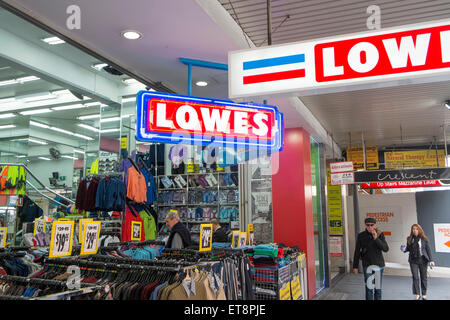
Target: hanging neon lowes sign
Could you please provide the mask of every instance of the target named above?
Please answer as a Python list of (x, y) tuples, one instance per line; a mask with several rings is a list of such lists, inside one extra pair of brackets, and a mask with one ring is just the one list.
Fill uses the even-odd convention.
[(234, 103), (230, 101), (169, 94), (150, 91), (140, 91), (137, 96), (136, 138), (140, 141), (155, 142), (192, 144), (250, 148), (263, 148), (275, 151), (281, 150), (282, 141), (283, 116), (275, 106), (244, 103)]
[(399, 80), (407, 79), (414, 83), (449, 80), (450, 70), (450, 20), (447, 20), (390, 28), (369, 32), (331, 37), (312, 41), (298, 42), (239, 51), (229, 52), (229, 94), (231, 98), (259, 96), (288, 93), (317, 94), (364, 88), (371, 88), (373, 84), (382, 82), (387, 86), (397, 86)]

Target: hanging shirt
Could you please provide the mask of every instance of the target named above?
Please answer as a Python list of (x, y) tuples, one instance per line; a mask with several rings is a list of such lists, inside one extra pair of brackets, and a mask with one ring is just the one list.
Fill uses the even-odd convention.
[(156, 223), (153, 216), (148, 214), (145, 210), (139, 211), (139, 215), (143, 221), (144, 228), (145, 232), (145, 240), (155, 240), (157, 237)]
[(146, 184), (145, 177), (132, 166), (128, 170), (128, 175), (127, 196), (128, 198), (138, 203), (147, 202), (147, 189)]
[(149, 172), (147, 172), (145, 168), (141, 168), (141, 173), (144, 175), (147, 188), (146, 198), (147, 196), (146, 204), (151, 204), (157, 200), (156, 186), (155, 181), (153, 175)]
[(135, 221), (141, 222), (141, 237), (140, 242), (145, 241), (145, 235), (144, 224), (142, 218), (138, 215), (135, 217), (130, 210), (129, 206), (127, 205), (126, 207), (124, 221), (123, 219), (122, 236), (122, 241), (131, 241), (132, 229), (132, 222)]
[(133, 167), (132, 163), (131, 162), (128, 158), (124, 158), (121, 163), (119, 168), (120, 172), (124, 172), (124, 181), (126, 186), (128, 186), (128, 174), (129, 168)]

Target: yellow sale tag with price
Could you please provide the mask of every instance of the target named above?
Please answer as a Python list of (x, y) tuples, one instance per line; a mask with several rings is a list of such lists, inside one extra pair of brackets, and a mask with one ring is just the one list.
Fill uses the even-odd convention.
[(298, 274), (294, 279), (294, 280), (290, 282), (292, 297), (293, 300), (299, 300), (302, 293)]
[(51, 258), (55, 257), (70, 256), (72, 252), (73, 239), (74, 225), (74, 221), (54, 221), (53, 223), (50, 244), (49, 257)]
[(83, 230), (83, 235), (81, 239), (81, 255), (96, 254), (98, 250), (100, 230), (101, 230), (101, 221), (88, 221), (84, 223)]
[(279, 290), (279, 294), (280, 300), (291, 300), (291, 293), (290, 282), (288, 282), (282, 286)]

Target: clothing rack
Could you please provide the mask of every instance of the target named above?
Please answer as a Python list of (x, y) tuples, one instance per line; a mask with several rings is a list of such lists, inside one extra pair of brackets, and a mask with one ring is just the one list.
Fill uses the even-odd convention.
[(5, 258), (12, 258), (21, 257), (25, 256), (25, 252), (3, 252), (5, 253), (0, 253), (0, 259)]
[(185, 261), (173, 260), (147, 260), (141, 259), (121, 258), (102, 255), (92, 255), (88, 257), (85, 257), (90, 260), (96, 260), (109, 261), (119, 263), (129, 263), (133, 264), (152, 265), (160, 265), (164, 266), (165, 265), (170, 266), (168, 265), (185, 266), (193, 266), (195, 263)]
[(26, 246), (14, 246), (12, 247), (1, 248), (0, 250), (0, 253), (6, 252), (19, 251), (27, 251), (32, 247)]
[[(66, 287), (66, 281), (53, 280), (49, 279), (31, 278), (18, 276), (6, 275), (0, 275), (0, 280), (4, 280), (16, 283), (34, 284), (39, 285), (55, 286), (60, 287)], [(91, 286), (92, 286), (92, 284), (86, 283), (81, 283), (81, 285), (86, 287)]]
[(131, 245), (139, 247), (139, 246), (154, 245), (165, 245), (166, 243), (162, 241), (150, 240), (139, 242), (135, 241), (115, 242), (109, 244), (111, 245), (104, 247), (101, 248), (103, 249), (107, 249), (111, 247), (116, 247), (126, 245), (128, 246)]

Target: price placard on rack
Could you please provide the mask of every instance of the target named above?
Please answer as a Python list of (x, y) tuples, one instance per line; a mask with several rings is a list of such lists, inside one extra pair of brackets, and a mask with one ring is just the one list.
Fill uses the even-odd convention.
[(93, 221), (93, 218), (89, 218), (85, 219), (81, 219), (79, 220), (78, 233), (78, 239), (82, 239), (84, 224), (89, 221)]
[(239, 230), (237, 231), (232, 231), (232, 248), (237, 248), (239, 245), (240, 236), (240, 232)]
[(290, 283), (292, 298), (294, 300), (299, 300), (301, 296), (302, 293), (301, 288), (299, 277), (297, 274), (295, 277)]
[(239, 247), (242, 247), (246, 245), (247, 241), (247, 232), (240, 232), (239, 241)]
[(201, 224), (200, 229), (200, 236), (199, 251), (211, 251), (212, 247), (212, 237), (213, 229), (212, 224)]
[(41, 233), (45, 233), (45, 229), (46, 223), (45, 219), (41, 219), (37, 218), (35, 220), (34, 226), (34, 230), (33, 235), (35, 235)]
[(74, 221), (54, 221), (53, 223), (51, 236), (49, 256), (51, 258), (55, 257), (70, 256), (72, 252), (73, 239), (74, 225)]
[(291, 297), (291, 293), (290, 282), (286, 282), (288, 283), (283, 284), (279, 290), (279, 299), (282, 300), (292, 300)]
[(141, 236), (142, 222), (136, 221), (132, 221), (131, 230), (131, 240), (134, 241), (141, 241)]
[(251, 246), (255, 245), (254, 244), (254, 228), (253, 224), (249, 224), (248, 227), (248, 244)]
[(98, 250), (100, 230), (101, 230), (101, 221), (88, 221), (84, 223), (83, 230), (83, 234), (81, 242), (81, 252), (80, 250), (81, 255), (96, 254)]
[(6, 247), (7, 231), (7, 227), (0, 227), (0, 248), (4, 248)]

